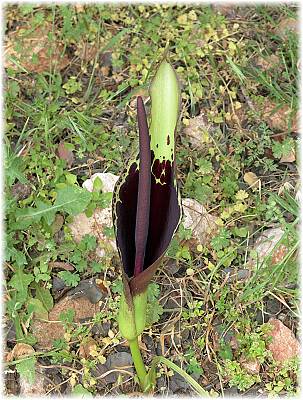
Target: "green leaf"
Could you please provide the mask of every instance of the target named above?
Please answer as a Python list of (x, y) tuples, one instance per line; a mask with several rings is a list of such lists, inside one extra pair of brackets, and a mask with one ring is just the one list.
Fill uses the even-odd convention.
[(99, 273), (105, 270), (106, 267), (102, 264), (98, 262), (94, 261), (93, 260), (91, 264), (92, 272), (96, 274), (97, 273)]
[(64, 323), (69, 323), (70, 325), (73, 321), (75, 316), (75, 310), (73, 309), (68, 309), (68, 310), (61, 312), (59, 316), (60, 321)]
[(25, 378), (28, 382), (28, 383), (33, 384), (35, 381), (35, 367), (36, 361), (35, 357), (31, 357), (29, 358), (23, 359), (19, 361), (16, 365), (16, 368), (21, 377)]
[(62, 279), (63, 279), (67, 286), (77, 287), (75, 286), (77, 286), (79, 281), (80, 281), (80, 278), (78, 274), (72, 273), (69, 271), (60, 271), (58, 274), (58, 276)]
[(160, 317), (163, 313), (164, 311), (162, 305), (161, 305), (156, 301), (153, 302), (148, 304), (147, 307), (146, 326), (147, 327), (151, 326), (155, 323), (159, 321)]
[(159, 285), (153, 282), (148, 285), (147, 294), (148, 298), (148, 302), (152, 303), (153, 302), (157, 300), (160, 294), (160, 290)]
[(219, 352), (220, 357), (224, 360), (232, 360), (233, 356), (232, 350), (230, 344), (226, 343), (222, 343), (220, 347)]
[(36, 294), (35, 298), (41, 301), (42, 304), (44, 308), (48, 311), (50, 311), (53, 307), (53, 298), (51, 294), (49, 289), (44, 288), (39, 285), (40, 284), (35, 283), (34, 286), (34, 287), (36, 290)]
[(36, 200), (36, 208), (32, 207), (21, 209), (17, 209), (16, 214), (17, 223), (20, 223), (19, 229), (24, 229), (31, 225), (31, 224), (36, 222), (40, 222), (41, 218), (43, 217), (48, 225), (50, 225), (53, 223), (55, 216), (57, 210), (58, 212), (58, 208), (44, 202), (40, 200)]
[(36, 298), (30, 298), (27, 304), (27, 309), (29, 313), (35, 313), (36, 316), (43, 319), (48, 320), (48, 313), (47, 311), (40, 300)]
[(57, 191), (57, 197), (54, 206), (57, 208), (61, 209), (71, 215), (74, 216), (84, 211), (91, 199), (91, 193), (84, 189), (74, 186), (67, 186)]
[(92, 397), (92, 393), (90, 392), (86, 389), (80, 384), (77, 384), (74, 388), (71, 393), (72, 395), (83, 396), (88, 396)]
[(15, 181), (16, 180), (17, 180), (24, 184), (28, 184), (29, 183), (22, 171), (24, 169), (24, 165), (23, 160), (21, 157), (13, 156), (10, 157), (8, 156), (5, 161), (6, 178), (7, 180), (8, 186), (12, 186)]
[(22, 303), (26, 301), (28, 292), (28, 287), (30, 283), (34, 280), (34, 276), (31, 274), (25, 274), (21, 268), (18, 268), (9, 282), (9, 285), (17, 290), (17, 301), (18, 301)]
[(18, 267), (23, 267), (27, 262), (25, 255), (20, 251), (16, 249), (14, 248), (16, 247), (10, 247), (9, 244), (6, 248), (6, 252), (5, 257), (6, 261), (13, 260), (11, 261), (15, 261)]
[(57, 194), (57, 198), (53, 206), (40, 200), (36, 200), (36, 208), (30, 207), (16, 210), (16, 228), (25, 229), (33, 223), (41, 222), (40, 221), (42, 217), (49, 226), (54, 222), (56, 212), (62, 210), (73, 216), (78, 214), (84, 211), (91, 199), (91, 193), (84, 189), (74, 186), (67, 186), (61, 189), (58, 189)]

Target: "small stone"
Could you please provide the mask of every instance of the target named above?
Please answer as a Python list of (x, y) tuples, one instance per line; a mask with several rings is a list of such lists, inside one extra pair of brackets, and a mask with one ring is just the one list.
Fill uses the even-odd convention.
[[(95, 374), (100, 376), (100, 375), (104, 374), (109, 371), (118, 369), (122, 372), (114, 371), (106, 375), (102, 379), (107, 383), (113, 383), (117, 381), (119, 375), (126, 376), (130, 376), (129, 373), (134, 374), (133, 362), (131, 354), (127, 352), (123, 351), (121, 352), (113, 353), (108, 356), (105, 364), (98, 364)], [(123, 370), (129, 372), (126, 374), (123, 373)]]
[(95, 304), (99, 302), (103, 296), (103, 294), (99, 288), (100, 287), (96, 285), (96, 282), (94, 278), (83, 280), (82, 280), (77, 287), (73, 289), (68, 292), (68, 296), (75, 298), (76, 298), (84, 296), (93, 304)]
[(101, 190), (103, 193), (112, 192), (114, 191), (114, 187), (119, 177), (111, 173), (96, 173), (91, 176), (91, 178), (86, 180), (82, 185), (82, 187), (87, 189), (87, 190), (91, 192), (93, 191), (93, 187), (94, 181), (97, 177), (101, 180), (102, 184)]
[[(275, 228), (271, 228), (263, 231), (256, 241), (252, 249), (257, 255), (257, 261), (260, 265), (264, 260), (267, 257), (271, 254), (271, 263), (274, 265), (278, 264), (284, 257), (287, 254), (288, 250), (286, 246), (282, 244), (278, 246), (277, 245), (280, 240), (284, 234), (284, 230), (279, 227)], [(251, 267), (256, 264), (256, 260), (254, 260), (250, 257), (247, 265)]]
[(300, 346), (299, 342), (295, 337), (292, 331), (287, 327), (278, 319), (270, 318), (269, 323), (272, 327), (272, 331), (267, 335), (272, 338), (271, 342), (267, 345), (267, 349), (270, 350), (275, 361), (279, 362), (283, 362), (291, 359), (299, 355), (300, 351)]
[(227, 267), (222, 271), (226, 274), (228, 274), (227, 281), (228, 283), (232, 283), (245, 280), (249, 278), (251, 274), (251, 271), (247, 269), (240, 269), (238, 270), (234, 268)]
[(272, 314), (270, 315), (272, 316), (277, 315), (281, 310), (281, 304), (278, 300), (274, 299), (268, 299), (266, 303), (266, 313)]
[(41, 397), (46, 395), (45, 378), (45, 370), (42, 368), (36, 365), (35, 370), (35, 379), (33, 383), (30, 383), (25, 377), (21, 376), (19, 381), (20, 387), (20, 391), (19, 396), (22, 397), (32, 397), (41, 396)]
[(268, 99), (266, 99), (263, 105), (262, 110), (262, 115), (269, 127), (273, 130), (284, 132), (288, 132), (290, 124), (290, 131), (295, 132), (298, 130), (298, 124), (299, 112), (294, 115), (291, 108), (287, 105), (280, 107), (275, 103)]
[(98, 240), (98, 245), (96, 251), (97, 256), (101, 258), (107, 254), (107, 250), (112, 251), (117, 251), (116, 244), (115, 240), (108, 238), (104, 233), (104, 228), (112, 228), (113, 224), (112, 219), (112, 211), (111, 206), (103, 209), (97, 208), (91, 217), (87, 217), (83, 212), (75, 216), (73, 222), (68, 225), (71, 230), (72, 235), (76, 243), (79, 243), (85, 235), (90, 235), (95, 236)]
[(108, 336), (108, 332), (111, 326), (109, 322), (102, 322), (104, 323), (99, 323), (94, 325), (92, 328), (92, 334), (98, 337), (104, 337)]

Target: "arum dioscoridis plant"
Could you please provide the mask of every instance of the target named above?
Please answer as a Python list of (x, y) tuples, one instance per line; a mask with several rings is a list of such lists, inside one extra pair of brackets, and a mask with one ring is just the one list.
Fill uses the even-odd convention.
[(118, 321), (121, 334), (128, 340), (137, 374), (143, 391), (151, 387), (155, 366), (147, 374), (138, 345), (138, 336), (144, 331), (146, 320), (147, 294), (148, 286), (160, 263), (181, 220), (181, 201), (178, 191), (175, 173), (175, 133), (179, 117), (180, 95), (180, 89), (176, 74), (170, 63), (163, 60), (157, 70), (150, 88), (151, 110), (149, 127), (142, 97), (137, 97), (137, 115), (139, 134), (139, 156), (131, 162), (117, 182), (114, 190), (113, 203), (113, 216), (117, 245), (122, 263), (123, 293), (121, 297)]

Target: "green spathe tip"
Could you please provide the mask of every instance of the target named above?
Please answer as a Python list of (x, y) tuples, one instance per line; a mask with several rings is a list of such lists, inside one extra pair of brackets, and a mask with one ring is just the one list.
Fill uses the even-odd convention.
[(179, 116), (180, 94), (180, 89), (176, 74), (170, 63), (164, 60), (160, 65), (152, 82), (150, 91), (151, 101), (151, 124), (150, 128), (151, 144), (151, 150), (155, 153), (155, 158), (161, 161), (165, 159), (168, 160), (173, 161), (174, 157), (174, 150), (175, 142), (174, 135)]

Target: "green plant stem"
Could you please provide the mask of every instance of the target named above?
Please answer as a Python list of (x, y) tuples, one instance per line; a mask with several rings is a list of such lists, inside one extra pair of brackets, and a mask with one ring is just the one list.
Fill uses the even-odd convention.
[(205, 397), (209, 397), (210, 396), (209, 392), (208, 392), (201, 387), (193, 378), (178, 366), (169, 360), (162, 356), (158, 356), (153, 359), (151, 366), (151, 371), (155, 368), (157, 364), (161, 362), (169, 367), (179, 374), (195, 389), (197, 393)]
[(145, 391), (146, 379), (147, 374), (143, 360), (141, 354), (139, 347), (138, 340), (138, 338), (133, 339), (135, 340), (129, 341), (129, 343), (130, 349), (135, 368), (138, 376), (141, 388), (143, 392)]

